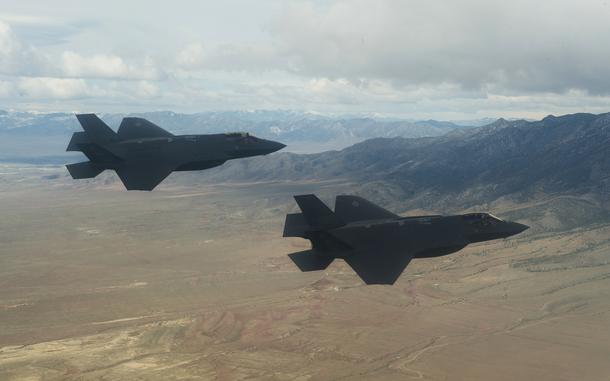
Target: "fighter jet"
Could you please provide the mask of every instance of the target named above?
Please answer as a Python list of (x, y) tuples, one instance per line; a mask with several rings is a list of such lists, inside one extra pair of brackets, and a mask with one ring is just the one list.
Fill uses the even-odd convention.
[(123, 119), (116, 133), (94, 114), (81, 114), (76, 116), (84, 131), (74, 133), (66, 151), (79, 151), (85, 154), (90, 161), (66, 165), (73, 179), (93, 178), (106, 169), (115, 170), (127, 190), (152, 190), (173, 171), (186, 171), (201, 170), (219, 166), (227, 160), (268, 154), (282, 149), (286, 146), (278, 142), (257, 138), (247, 133), (226, 133), (206, 135), (174, 135), (144, 118), (128, 117)]
[(283, 237), (301, 237), (311, 241), (312, 249), (288, 255), (301, 271), (313, 271), (326, 269), (335, 258), (344, 259), (366, 284), (394, 284), (411, 260), (415, 258), (428, 258), (442, 256), (456, 252), (473, 243), (509, 237), (527, 230), (528, 226), (514, 222), (505, 221), (488, 213), (472, 213), (448, 216), (435, 215), (412, 217), (401, 217), (357, 196), (341, 195), (336, 197), (334, 213), (313, 194), (294, 196), (302, 213), (288, 214), (285, 221)]

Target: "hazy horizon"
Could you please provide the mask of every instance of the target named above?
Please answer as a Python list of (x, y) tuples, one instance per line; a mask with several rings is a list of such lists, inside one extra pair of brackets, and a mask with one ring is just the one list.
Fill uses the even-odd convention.
[[(0, 107), (0, 111), (12, 113), (25, 113), (42, 115), (55, 114), (70, 114), (93, 113), (99, 115), (133, 115), (163, 113), (172, 113), (178, 115), (191, 115), (221, 113), (277, 113), (311, 115), (311, 116), (335, 119), (364, 118), (369, 118), (379, 120), (390, 120), (414, 122), (432, 121), (443, 122), (448, 122), (457, 124), (471, 122), (475, 122), (480, 123), (489, 121), (492, 122), (499, 119), (514, 120), (522, 120), (533, 121), (542, 119), (548, 116), (560, 116), (560, 114), (552, 114), (548, 113), (539, 118), (535, 118), (511, 116), (482, 116), (478, 118), (448, 119), (420, 118), (415, 118), (405, 115), (384, 114), (373, 112), (320, 112), (313, 110), (302, 110), (285, 108), (265, 109), (230, 109), (208, 110), (197, 111), (197, 110), (183, 112), (170, 109), (144, 109), (136, 111), (122, 111), (120, 110), (107, 112), (95, 111), (89, 111), (77, 109), (64, 110), (60, 109), (48, 110), (5, 108)], [(600, 111), (592, 114), (603, 114), (610, 111)], [(577, 111), (573, 113), (581, 113)]]

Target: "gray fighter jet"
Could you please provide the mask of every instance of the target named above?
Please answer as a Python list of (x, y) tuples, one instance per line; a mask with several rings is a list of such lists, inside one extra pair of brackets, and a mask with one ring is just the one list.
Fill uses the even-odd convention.
[(301, 271), (313, 271), (326, 269), (334, 259), (339, 258), (345, 260), (366, 284), (393, 284), (413, 258), (426, 258), (442, 256), (456, 252), (471, 243), (509, 237), (524, 231), (528, 226), (514, 222), (504, 221), (488, 213), (473, 213), (449, 216), (434, 215), (415, 217), (400, 217), (360, 197), (343, 195), (336, 197), (334, 213), (314, 195), (302, 195), (294, 197), (302, 212), (286, 216), (283, 237), (301, 237), (311, 241), (312, 249), (288, 255)]
[(81, 114), (76, 116), (84, 131), (74, 133), (66, 151), (82, 151), (90, 161), (67, 165), (68, 170), (74, 179), (93, 178), (106, 169), (114, 169), (128, 190), (152, 190), (173, 171), (186, 171), (201, 170), (219, 166), (227, 160), (267, 154), (283, 149), (285, 145), (278, 142), (257, 138), (247, 133), (226, 133), (206, 135), (174, 135), (149, 121), (141, 118), (127, 117), (123, 119), (117, 133), (94, 114)]

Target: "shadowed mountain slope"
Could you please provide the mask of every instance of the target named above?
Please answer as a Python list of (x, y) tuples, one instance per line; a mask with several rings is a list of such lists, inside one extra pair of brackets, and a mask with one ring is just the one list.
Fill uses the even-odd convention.
[(523, 201), (541, 195), (574, 194), (583, 195), (590, 194), (607, 201), (610, 190), (610, 114), (574, 114), (558, 117), (549, 116), (537, 122), (499, 120), (492, 124), (479, 128), (457, 131), (438, 137), (412, 139), (402, 138), (385, 138), (371, 139), (342, 150), (309, 155), (281, 154), (228, 164), (221, 168), (174, 181), (206, 181), (316, 180), (349, 179), (364, 188), (367, 184), (376, 183), (400, 193), (400, 197), (408, 199), (412, 207), (448, 203), (464, 205), (478, 204), (507, 196)]

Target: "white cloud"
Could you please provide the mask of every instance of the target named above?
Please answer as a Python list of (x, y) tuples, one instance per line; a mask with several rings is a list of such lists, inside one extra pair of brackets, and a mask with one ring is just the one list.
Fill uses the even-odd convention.
[(38, 16), (25, 14), (13, 13), (6, 13), (2, 12), (0, 15), (0, 21), (4, 21), (5, 23), (14, 24), (41, 25), (39, 24), (50, 24), (53, 22), (48, 17), (42, 16)]
[(207, 47), (199, 42), (188, 44), (188, 45), (178, 52), (176, 62), (179, 68), (189, 70), (200, 70), (198, 69), (221, 71), (249, 71), (253, 72), (268, 71), (286, 70), (286, 67), (282, 67), (282, 63), (288, 63), (287, 59), (278, 55), (276, 49), (266, 42), (250, 43), (225, 43), (217, 44)]
[(18, 41), (8, 24), (0, 22), (0, 66), (3, 70), (7, 70), (11, 67), (16, 56), (21, 48), (21, 46)]
[(159, 79), (161, 75), (150, 59), (146, 59), (140, 65), (128, 64), (120, 57), (115, 55), (97, 54), (87, 57), (71, 51), (67, 51), (62, 54), (62, 61), (61, 70), (64, 76), (76, 78), (104, 78), (127, 79)]
[(8, 98), (13, 96), (14, 94), (14, 87), (12, 83), (8, 81), (0, 81), (0, 98)]
[[(595, 0), (514, 1), (484, 0), (438, 1), (402, 0), (271, 1), (216, 3), (189, 1), (180, 7), (168, 3), (148, 8), (143, 0), (134, 0), (125, 11), (125, 3), (118, 0), (84, 6), (65, 0), (57, 0), (57, 7), (41, 9), (39, 0), (24, 0), (4, 5), (0, 20), (0, 78), (8, 108), (31, 99), (60, 99), (73, 110), (84, 104), (91, 109), (122, 111), (160, 109), (192, 111), (244, 108), (289, 108), (338, 113), (383, 113), (410, 117), (465, 118), (484, 116), (527, 116), (578, 111), (607, 112), (610, 90), (610, 76), (606, 75), (610, 56), (610, 6)], [(13, 99), (5, 94), (21, 94)], [(23, 9), (37, 10), (23, 14)]]
[(33, 74), (40, 72), (43, 59), (30, 47), (22, 43), (13, 32), (9, 24), (0, 21), (0, 74), (14, 75), (18, 75), (22, 74), (26, 75)]
[(159, 89), (157, 85), (148, 81), (139, 81), (136, 88), (136, 92), (135, 92), (138, 97), (146, 98), (150, 98), (155, 97), (159, 95)]
[(177, 55), (176, 60), (179, 66), (189, 69), (194, 68), (201, 66), (205, 59), (205, 55), (203, 45), (202, 43), (191, 43), (181, 50)]
[(610, 93), (610, 77), (606, 74), (610, 56), (610, 7), (602, 2), (593, 0), (533, 2), (522, 0), (511, 1), (469, 0), (450, 2), (407, 0), (340, 0), (330, 3), (299, 2), (289, 4), (274, 20), (271, 27), (278, 53), (290, 57), (298, 73), (305, 76), (358, 79), (362, 78), (387, 80), (398, 84), (420, 84), (456, 83), (465, 88), (487, 88), (496, 92), (562, 92), (572, 89), (581, 89), (593, 93)]
[(120, 56), (109, 54), (95, 54), (87, 56), (73, 51), (64, 51), (59, 54), (46, 54), (36, 47), (28, 45), (19, 39), (7, 23), (0, 21), (0, 74), (19, 76), (72, 78), (83, 79), (100, 78), (134, 80), (157, 80), (163, 78), (164, 75), (149, 56), (134, 62), (127, 62)]
[[(47, 77), (24, 77), (19, 80), (17, 85), (20, 95), (30, 98), (38, 99), (42, 98), (47, 99), (70, 99), (90, 96), (94, 94), (87, 85), (85, 81), (81, 79), (49, 78)], [(104, 95), (102, 94), (95, 94), (96, 95)]]

